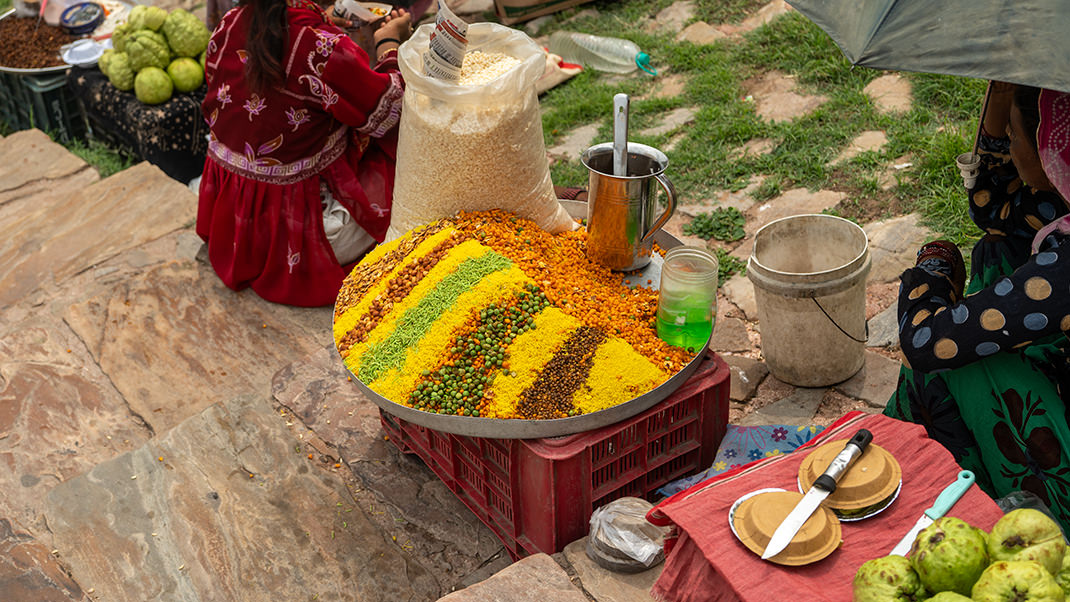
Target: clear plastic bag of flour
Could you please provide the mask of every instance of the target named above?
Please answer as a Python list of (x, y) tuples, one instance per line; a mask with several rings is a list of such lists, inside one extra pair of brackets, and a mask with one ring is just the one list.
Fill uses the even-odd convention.
[(425, 75), (424, 55), (427, 51), (434, 24), (421, 25), (399, 51), (400, 66), (406, 85), (400, 126), (391, 225), (386, 239), (394, 239), (409, 229), (463, 211), (479, 211), (500, 208), (529, 219), (548, 232), (560, 232), (574, 228), (574, 223), (560, 206), (554, 193), (543, 139), (541, 117), (534, 83), (544, 72), (545, 54), (525, 33), (493, 23), (476, 23), (467, 27), (467, 52), (499, 53), (518, 59), (519, 63), (501, 75), (480, 84), (464, 85)]

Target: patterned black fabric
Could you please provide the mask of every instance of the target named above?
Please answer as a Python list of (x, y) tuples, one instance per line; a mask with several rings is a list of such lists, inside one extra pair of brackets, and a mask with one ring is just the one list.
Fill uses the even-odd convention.
[(206, 156), (208, 128), (203, 118), (200, 107), (205, 95), (205, 87), (190, 93), (174, 95), (168, 102), (153, 106), (143, 105), (133, 93), (117, 90), (97, 68), (85, 69), (73, 67), (68, 74), (68, 84), (83, 105), (93, 137), (120, 148), (157, 166), (171, 177), (184, 183), (201, 174)]

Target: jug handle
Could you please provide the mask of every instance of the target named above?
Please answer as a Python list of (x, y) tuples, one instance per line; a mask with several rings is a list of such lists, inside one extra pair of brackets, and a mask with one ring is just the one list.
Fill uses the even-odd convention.
[(654, 176), (665, 190), (667, 197), (667, 208), (651, 227), (649, 231), (645, 233), (640, 243), (641, 245), (650, 241), (656, 233), (672, 216), (676, 208), (676, 193), (674, 185), (671, 182), (662, 172)]

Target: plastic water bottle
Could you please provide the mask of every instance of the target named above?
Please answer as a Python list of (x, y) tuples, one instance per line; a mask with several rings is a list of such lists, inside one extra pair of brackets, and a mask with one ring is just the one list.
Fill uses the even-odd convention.
[(602, 37), (583, 33), (558, 31), (552, 34), (549, 41), (549, 51), (562, 57), (564, 61), (583, 65), (601, 71), (616, 73), (629, 73), (639, 68), (655, 76), (657, 72), (650, 67), (651, 56), (641, 51), (633, 41), (616, 38)]

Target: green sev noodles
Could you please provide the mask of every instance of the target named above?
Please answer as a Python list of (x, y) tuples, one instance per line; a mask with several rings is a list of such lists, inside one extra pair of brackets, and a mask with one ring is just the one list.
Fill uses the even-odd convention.
[(404, 363), (408, 350), (422, 338), (434, 322), (454, 304), (457, 299), (489, 274), (510, 268), (513, 262), (492, 250), (481, 256), (467, 259), (459, 265), (455, 271), (447, 276), (397, 321), (395, 329), (385, 340), (368, 348), (362, 357), (358, 377), (365, 383), (371, 383), (388, 370), (400, 368)]

